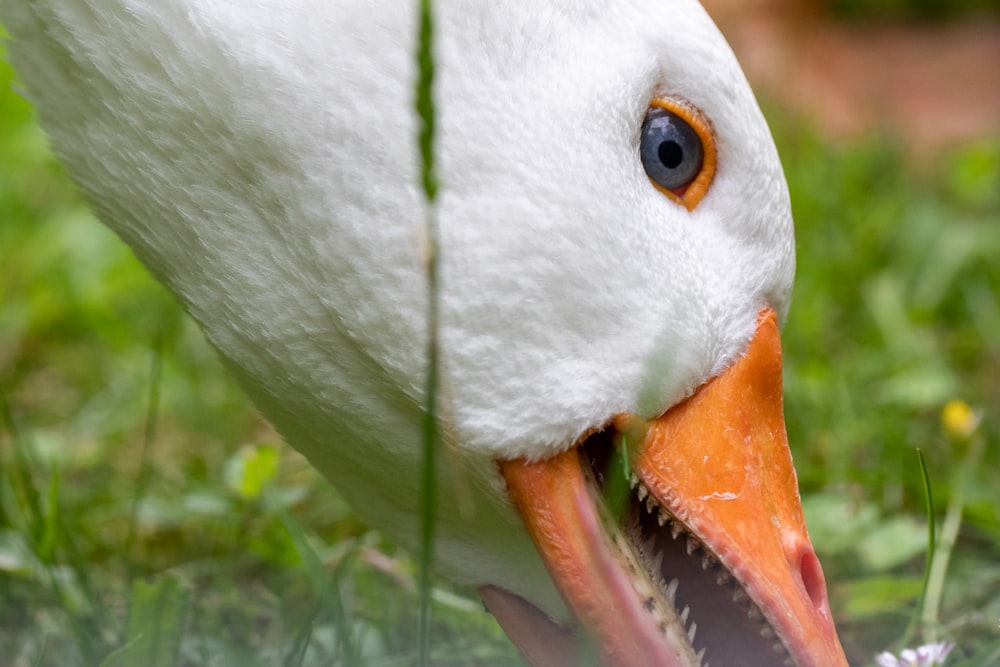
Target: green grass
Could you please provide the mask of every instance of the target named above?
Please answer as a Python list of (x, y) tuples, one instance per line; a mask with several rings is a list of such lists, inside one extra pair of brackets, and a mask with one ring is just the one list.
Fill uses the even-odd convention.
[[(937, 627), (924, 628), (923, 636), (952, 639), (959, 643), (955, 655), (997, 665), (1000, 611), (1000, 442), (996, 413), (1000, 394), (1000, 141), (985, 141), (955, 148), (947, 156), (909, 160), (889, 139), (876, 139), (848, 145), (821, 142), (806, 130), (782, 122), (776, 132), (792, 194), (797, 227), (799, 269), (793, 306), (784, 334), (786, 366), (786, 414), (811, 532), (825, 567), (843, 639), (853, 659), (862, 662), (871, 652), (901, 636), (914, 612), (921, 587), (927, 528), (922, 479), (915, 449), (920, 447), (928, 461), (937, 517), (964, 493), (961, 531), (951, 558)], [(953, 399), (965, 401), (983, 416), (971, 438), (947, 431), (941, 424), (942, 408)]]
[[(339, 497), (257, 417), (195, 328), (114, 237), (91, 218), (49, 153), (26, 104), (10, 92), (10, 70), (0, 64), (0, 639), (4, 665), (255, 665), (412, 664), (416, 656), (418, 603), (415, 562), (356, 519)], [(918, 628), (911, 645), (935, 635), (959, 643), (952, 664), (996, 665), (1000, 638), (1000, 435), (996, 415), (1000, 394), (1000, 143), (964, 145), (934, 160), (910, 160), (886, 138), (845, 144), (825, 142), (793, 119), (776, 118), (776, 133), (790, 182), (798, 227), (799, 270), (793, 309), (784, 333), (787, 417), (811, 530), (823, 560), (842, 637), (855, 664), (870, 664), (872, 654), (894, 645), (918, 611), (927, 540), (923, 484), (914, 448), (921, 447), (928, 462), (939, 533), (947, 510), (962, 495), (961, 523), (944, 581), (938, 625)], [(431, 652), (434, 665), (516, 665), (516, 654), (470, 593), (436, 580)], [(940, 411), (955, 398), (982, 412), (982, 422), (969, 438), (945, 431)]]

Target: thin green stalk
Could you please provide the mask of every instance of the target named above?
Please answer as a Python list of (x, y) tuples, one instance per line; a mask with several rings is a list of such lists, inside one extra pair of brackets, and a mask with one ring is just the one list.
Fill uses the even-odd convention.
[(928, 521), (928, 542), (925, 560), (923, 579), (920, 596), (917, 607), (900, 641), (900, 646), (907, 646), (922, 617), (930, 581), (931, 570), (934, 559), (936, 544), (936, 521), (933, 509), (932, 489), (929, 474), (922, 451), (918, 447), (916, 450), (924, 492), (925, 510)]
[(9, 434), (13, 459), (13, 465), (5, 466), (13, 499), (10, 520), (16, 518), (24, 531), (30, 535), (32, 544), (37, 545), (41, 538), (44, 521), (44, 513), (40, 494), (35, 485), (33, 474), (38, 468), (26, 436), (22, 431), (6, 398), (4, 393), (0, 390), (0, 417), (6, 430)]
[(138, 531), (138, 517), (142, 500), (144, 498), (149, 481), (149, 464), (158, 421), (162, 372), (162, 364), (163, 346), (162, 341), (157, 341), (151, 354), (149, 386), (147, 401), (147, 407), (139, 469), (134, 493), (132, 499), (129, 522), (123, 551), (127, 574), (130, 583), (134, 578), (134, 569), (133, 550)]
[(66, 551), (80, 587), (92, 607), (96, 598), (88, 577), (86, 565), (69, 536), (73, 534), (62, 526), (59, 505), (60, 476), (55, 468), (49, 475), (49, 481), (44, 504), (35, 480), (44, 474), (40, 463), (35, 459), (28, 433), (21, 429), (4, 395), (0, 391), (0, 419), (10, 435), (14, 462), (9, 482), (12, 492), (12, 514), (16, 514), (17, 527), (28, 535), (35, 554), (44, 565), (43, 571), (49, 591), (67, 612), (67, 620), (80, 652), (87, 659), (98, 654), (95, 618), (77, 613), (68, 601), (70, 597), (66, 586), (58, 575), (57, 551), (60, 546)]
[[(361, 664), (361, 648), (357, 643), (352, 620), (343, 596), (344, 579), (348, 576), (355, 561), (358, 547), (356, 541), (351, 541), (344, 554), (334, 568), (332, 578), (327, 572), (321, 557), (311, 544), (304, 528), (287, 510), (281, 509), (278, 515), (288, 534), (291, 538), (302, 561), (304, 568), (320, 598), (321, 603), (336, 627), (336, 654), (343, 658), (343, 664), (352, 665)], [(314, 611), (312, 618), (313, 622), (319, 614)]]
[(632, 473), (629, 458), (627, 436), (622, 435), (619, 446), (614, 448), (611, 459), (607, 469), (604, 486), (604, 500), (610, 515), (614, 520), (616, 525), (624, 525), (625, 515), (629, 508), (629, 499), (631, 494), (630, 477)]
[(426, 233), (426, 264), (428, 299), (427, 308), (427, 369), (422, 441), (419, 574), (418, 665), (424, 667), (430, 664), (430, 609), (436, 498), (436, 455), (441, 439), (438, 420), (439, 320), (439, 303), (440, 289), (437, 212), (436, 201), (438, 188), (434, 150), (435, 128), (435, 109), (433, 97), (434, 70), (433, 47), (434, 27), (431, 0), (420, 0), (419, 7), (417, 57), (418, 72), (415, 95), (415, 104), (419, 122), (418, 142), (421, 159), (421, 180), (426, 203), (425, 229)]
[(982, 457), (985, 439), (979, 436), (973, 436), (952, 474), (949, 487), (949, 498), (940, 538), (936, 546), (927, 582), (921, 617), (924, 642), (938, 642), (939, 617), (940, 608), (950, 557), (955, 545), (959, 529), (961, 525), (964, 506), (965, 483), (979, 465)]

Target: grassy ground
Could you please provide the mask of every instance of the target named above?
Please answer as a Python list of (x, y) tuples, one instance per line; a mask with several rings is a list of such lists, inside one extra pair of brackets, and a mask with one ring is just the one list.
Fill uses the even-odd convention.
[[(417, 609), (412, 560), (356, 520), (342, 501), (261, 421), (220, 367), (198, 332), (112, 235), (90, 217), (48, 152), (26, 105), (10, 92), (10, 71), (0, 63), (0, 654), (4, 665), (245, 665), (411, 664)], [(885, 138), (844, 145), (821, 141), (800, 123), (778, 117), (775, 130), (791, 185), (798, 227), (799, 275), (792, 314), (785, 330), (787, 417), (814, 541), (823, 559), (842, 636), (855, 665), (870, 664), (872, 654), (899, 641), (918, 608), (928, 540), (923, 488), (915, 448), (922, 448), (929, 466), (938, 534), (947, 545), (950, 528), (959, 528), (940, 589), (940, 613), (928, 614), (909, 644), (938, 637), (959, 643), (951, 664), (988, 665), (1000, 663), (1000, 428), (996, 416), (1000, 389), (1000, 143), (961, 146), (932, 160), (909, 160)], [(471, 594), (440, 582), (435, 605), (434, 664), (517, 665), (516, 655)], [(959, 403), (942, 423), (944, 405), (959, 399), (973, 408), (973, 418), (964, 418)]]

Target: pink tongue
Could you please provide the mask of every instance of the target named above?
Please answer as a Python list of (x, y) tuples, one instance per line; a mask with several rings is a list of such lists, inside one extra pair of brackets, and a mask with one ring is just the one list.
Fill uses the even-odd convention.
[(545, 614), (521, 597), (495, 586), (482, 586), (478, 591), (485, 605), (497, 620), (509, 638), (518, 648), (531, 665), (573, 665), (586, 652), (591, 652), (582, 637), (556, 624)]

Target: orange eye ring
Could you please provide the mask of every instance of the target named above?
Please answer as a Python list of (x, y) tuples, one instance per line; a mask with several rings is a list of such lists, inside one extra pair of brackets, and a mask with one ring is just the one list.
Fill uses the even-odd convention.
[(662, 98), (654, 98), (649, 105), (650, 109), (662, 109), (676, 116), (689, 126), (700, 141), (703, 154), (700, 168), (692, 179), (680, 187), (668, 188), (658, 183), (650, 176), (650, 182), (656, 189), (676, 203), (682, 205), (689, 211), (693, 211), (706, 194), (713, 180), (717, 164), (717, 152), (713, 130), (703, 115), (688, 104), (677, 100)]

